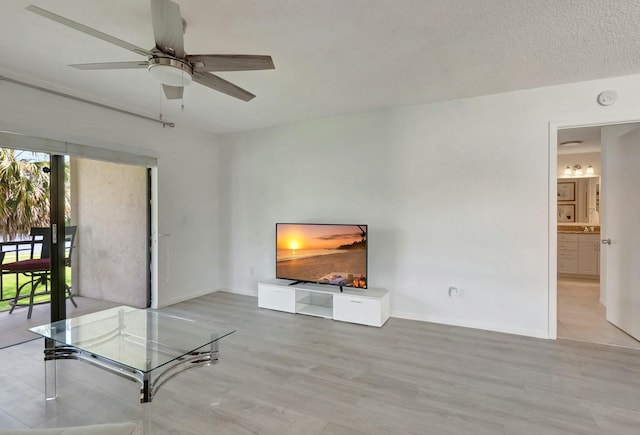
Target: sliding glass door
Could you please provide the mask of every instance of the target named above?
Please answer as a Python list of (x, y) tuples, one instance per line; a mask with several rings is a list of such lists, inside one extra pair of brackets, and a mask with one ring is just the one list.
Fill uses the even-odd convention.
[(58, 155), (51, 155), (50, 164), (50, 212), (51, 244), (50, 248), (51, 280), (50, 279), (51, 289), (50, 318), (52, 323), (53, 322), (67, 318), (66, 309), (66, 280), (65, 247), (65, 225), (66, 221), (65, 210), (65, 165), (64, 156)]
[[(10, 313), (23, 311), (27, 313), (27, 320), (31, 319), (35, 305), (49, 304), (50, 292), (50, 232), (50, 158), (48, 154), (9, 148), (0, 148), (0, 241), (1, 249), (0, 256), (2, 273), (0, 277), (0, 312)], [(15, 322), (9, 322), (9, 325), (1, 325), (9, 329), (0, 339), (0, 345), (21, 341), (25, 334), (23, 328), (15, 328)], [(40, 320), (48, 320), (48, 312), (44, 317), (40, 316)]]
[[(19, 337), (7, 328), (23, 332), (32, 326), (122, 305), (144, 308), (150, 306), (152, 290), (151, 263), (153, 253), (151, 235), (151, 173), (156, 159), (0, 131), (0, 151), (7, 150), (8, 161), (0, 160), (0, 201), (0, 224), (8, 227), (1, 234), (0, 244), (4, 253), (0, 278), (0, 330), (4, 331), (0, 340), (0, 348), (33, 338), (31, 334)], [(20, 269), (24, 266), (6, 264), (38, 259), (38, 271)], [(11, 184), (19, 193), (2, 192), (2, 187)], [(38, 231), (39, 243), (33, 244), (30, 235)], [(18, 296), (27, 296), (16, 303), (16, 290), (24, 284)], [(12, 183), (4, 183), (3, 174), (14, 178)], [(14, 215), (2, 217), (13, 207)], [(31, 282), (39, 284), (36, 291), (32, 291)], [(16, 222), (22, 220), (20, 228)]]

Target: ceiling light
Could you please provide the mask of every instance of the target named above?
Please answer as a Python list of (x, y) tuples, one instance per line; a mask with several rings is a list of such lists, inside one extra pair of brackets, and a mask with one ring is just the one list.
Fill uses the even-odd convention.
[(148, 69), (153, 77), (161, 83), (166, 85), (180, 87), (186, 86), (192, 82), (192, 77), (193, 69), (189, 64), (180, 60), (166, 57), (154, 57), (149, 60), (149, 64)]
[(592, 165), (590, 164), (584, 169), (580, 164), (576, 164), (572, 166), (566, 166), (563, 172), (563, 177), (575, 177), (590, 176), (595, 175), (595, 171)]
[(579, 140), (575, 140), (571, 141), (566, 141), (559, 144), (560, 147), (574, 147), (583, 144), (583, 141)]

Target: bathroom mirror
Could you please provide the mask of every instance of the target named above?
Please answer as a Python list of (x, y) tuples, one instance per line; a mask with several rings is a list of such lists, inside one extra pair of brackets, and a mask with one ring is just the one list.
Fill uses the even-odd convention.
[(558, 201), (558, 224), (578, 223), (583, 224), (592, 224), (599, 225), (600, 199), (600, 176), (593, 176), (591, 177), (582, 177), (558, 178), (558, 187), (557, 191)]

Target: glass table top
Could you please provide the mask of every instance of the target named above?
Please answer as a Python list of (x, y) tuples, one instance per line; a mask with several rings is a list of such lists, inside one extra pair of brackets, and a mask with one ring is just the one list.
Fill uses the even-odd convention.
[(234, 332), (233, 329), (215, 324), (195, 321), (152, 310), (139, 309), (124, 306), (102, 311), (31, 328), (30, 331), (55, 341), (124, 365), (142, 372), (148, 372), (210, 344)]

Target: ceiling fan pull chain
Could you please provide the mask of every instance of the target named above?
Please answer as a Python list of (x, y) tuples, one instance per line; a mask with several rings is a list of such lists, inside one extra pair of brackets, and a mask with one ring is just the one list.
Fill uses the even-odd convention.
[(183, 92), (181, 95), (181, 109), (184, 113), (184, 70), (182, 70), (181, 73), (181, 78), (182, 82)]
[(162, 120), (163, 116), (163, 109), (162, 107), (163, 93), (161, 89), (159, 92), (159, 120)]

